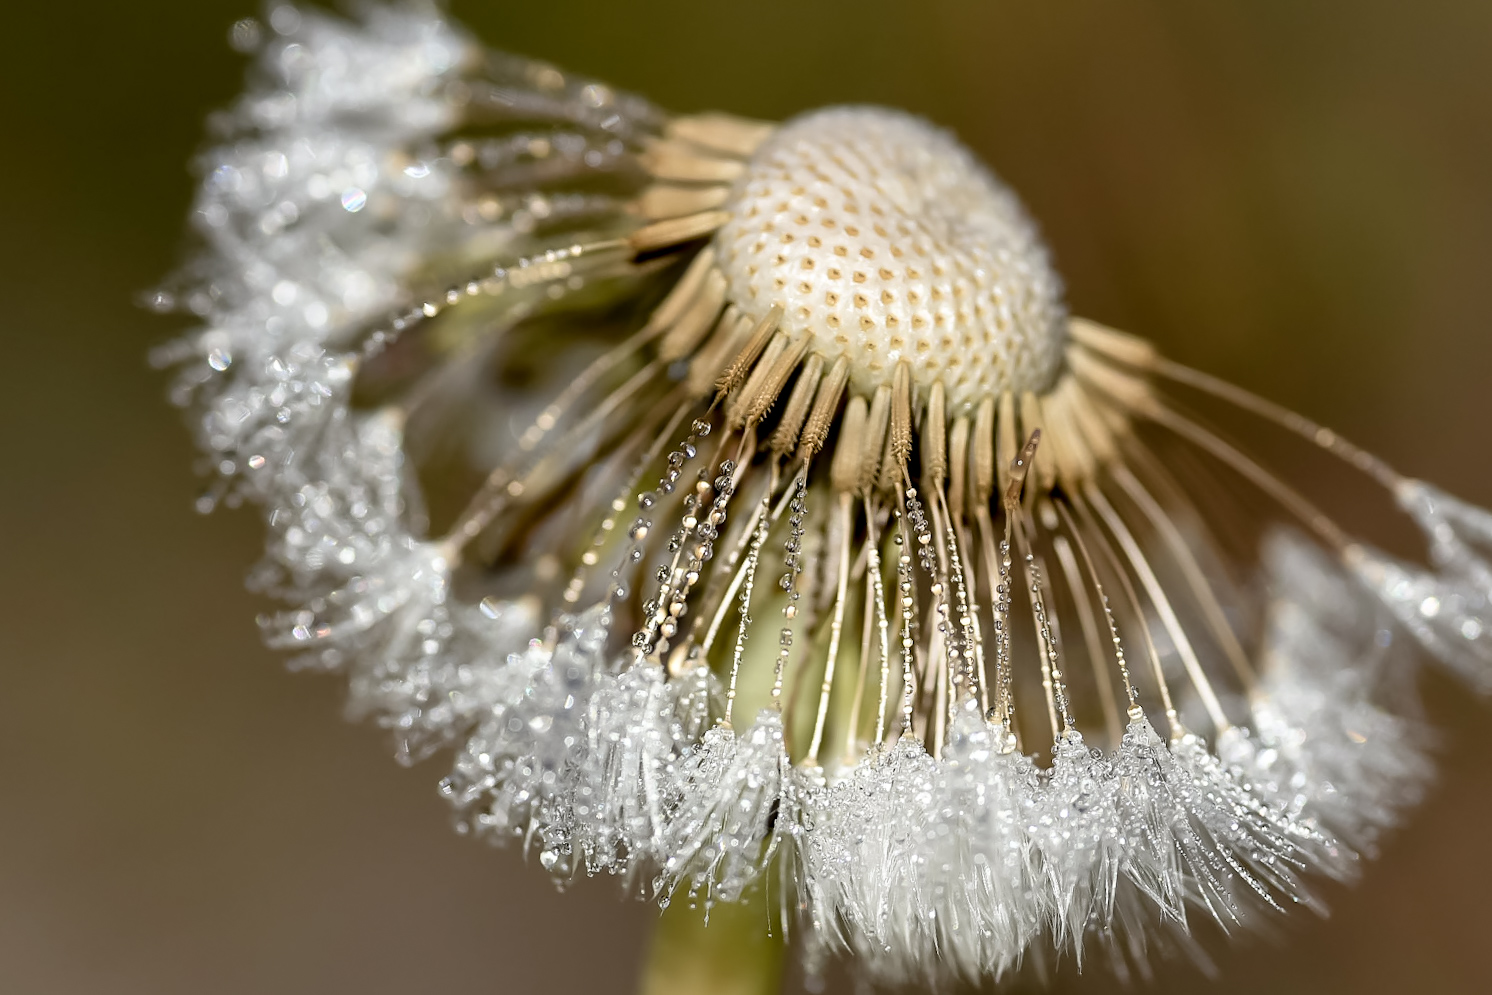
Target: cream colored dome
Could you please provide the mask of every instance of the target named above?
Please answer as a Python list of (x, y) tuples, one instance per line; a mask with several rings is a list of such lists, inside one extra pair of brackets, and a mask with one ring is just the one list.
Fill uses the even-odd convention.
[(840, 107), (813, 112), (787, 122), (755, 152), (726, 205), (731, 217), (715, 238), (730, 297), (748, 311), (762, 314), (776, 303), (784, 308), (783, 327), (791, 332), (811, 331), (817, 352), (851, 359), (851, 383), (865, 393), (889, 381), (899, 359), (909, 361), (915, 383), (925, 389), (941, 379), (952, 410), (965, 410), (991, 394), (1050, 388), (1059, 367), (1066, 334), (1060, 284), (1038, 232), (1016, 197), (947, 132), (905, 113), (873, 107)]

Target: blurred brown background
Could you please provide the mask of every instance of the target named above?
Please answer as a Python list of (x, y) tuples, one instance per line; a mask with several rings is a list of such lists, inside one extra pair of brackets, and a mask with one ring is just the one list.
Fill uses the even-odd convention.
[[(173, 330), (133, 301), (177, 260), (191, 182), (185, 168), (206, 112), (235, 93), (242, 68), (224, 35), (254, 0), (9, 3), (0, 89), (0, 326), (3, 330), (0, 489), (0, 993), (201, 993), (628, 992), (653, 913), (599, 883), (557, 896), (535, 867), (455, 838), (434, 789), (441, 762), (401, 771), (371, 732), (342, 724), (335, 681), (289, 676), (255, 638), (256, 603), (240, 586), (260, 539), (250, 514), (196, 515), (188, 439), (144, 353)], [(1492, 4), (1463, 2), (1044, 3), (787, 0), (506, 3), (460, 0), (454, 12), (491, 43), (551, 58), (686, 110), (714, 106), (771, 118), (842, 100), (900, 104), (953, 127), (1023, 194), (1051, 238), (1076, 311), (1153, 336), (1177, 357), (1250, 386), (1339, 428), (1402, 467), (1492, 505)], [(1475, 993), (1492, 990), (1492, 749), (1487, 710), (1438, 677), (1427, 684), (1432, 714), (1446, 732), (1441, 785), (1355, 891), (1333, 890), (1330, 921), (1300, 916), (1285, 940), (1223, 953), (1216, 985), (1183, 968), (1163, 972), (1159, 991)], [(1066, 978), (1062, 990), (1107, 991), (1108, 981)]]

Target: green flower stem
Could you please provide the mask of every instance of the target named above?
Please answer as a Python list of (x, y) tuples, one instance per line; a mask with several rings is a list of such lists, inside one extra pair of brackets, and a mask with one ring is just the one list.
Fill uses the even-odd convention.
[(742, 903), (714, 905), (707, 924), (702, 910), (693, 906), (682, 896), (665, 910), (656, 926), (642, 976), (641, 995), (777, 995), (783, 987), (784, 944), (778, 930), (768, 928), (769, 919), (764, 888), (756, 888)]

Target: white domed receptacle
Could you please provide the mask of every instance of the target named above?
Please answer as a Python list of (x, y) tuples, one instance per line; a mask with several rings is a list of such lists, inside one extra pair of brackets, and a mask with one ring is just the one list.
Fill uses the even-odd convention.
[(848, 356), (852, 386), (865, 394), (890, 381), (899, 360), (909, 361), (914, 383), (925, 390), (941, 379), (952, 411), (967, 410), (994, 393), (1046, 390), (1058, 375), (1066, 336), (1061, 284), (1037, 230), (1016, 196), (947, 131), (903, 112), (871, 107), (840, 107), (811, 112), (785, 123), (754, 154), (726, 206), (731, 216), (714, 238), (730, 297), (749, 313), (764, 314), (775, 304), (784, 307), (783, 328), (791, 334), (813, 333), (813, 348), (827, 356)]

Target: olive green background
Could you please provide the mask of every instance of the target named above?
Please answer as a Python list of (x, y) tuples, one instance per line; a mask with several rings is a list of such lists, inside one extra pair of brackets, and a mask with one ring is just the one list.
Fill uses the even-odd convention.
[[(372, 732), (342, 724), (335, 680), (292, 676), (256, 641), (254, 600), (240, 586), (260, 540), (251, 514), (195, 515), (189, 441), (144, 353), (179, 326), (138, 309), (135, 299), (176, 261), (192, 182), (185, 167), (206, 112), (234, 94), (243, 67), (224, 37), (252, 0), (7, 3), (0, 71), (0, 525), (0, 992), (179, 995), (207, 993), (628, 992), (654, 912), (595, 881), (558, 896), (534, 866), (455, 837), (434, 788), (441, 762), (402, 771)], [(902, 105), (953, 127), (1022, 193), (1049, 235), (1076, 311), (1153, 337), (1174, 355), (1324, 419), (1401, 466), (1482, 504), (1492, 503), (1492, 5), (1478, 2), (968, 2), (461, 2), (454, 11), (491, 43), (550, 58), (684, 109), (718, 107), (769, 118), (844, 100)], [(1429, 802), (1354, 890), (1328, 888), (1332, 919), (1299, 915), (1282, 938), (1222, 952), (1217, 985), (1184, 968), (1163, 970), (1157, 989), (1169, 992), (1479, 992), (1492, 990), (1492, 741), (1489, 710), (1438, 677), (1426, 683), (1433, 716), (1445, 731), (1443, 777)], [(1327, 484), (1354, 525), (1373, 525), (1350, 484)], [(1113, 982), (1068, 974), (1059, 989), (1099, 993)]]

